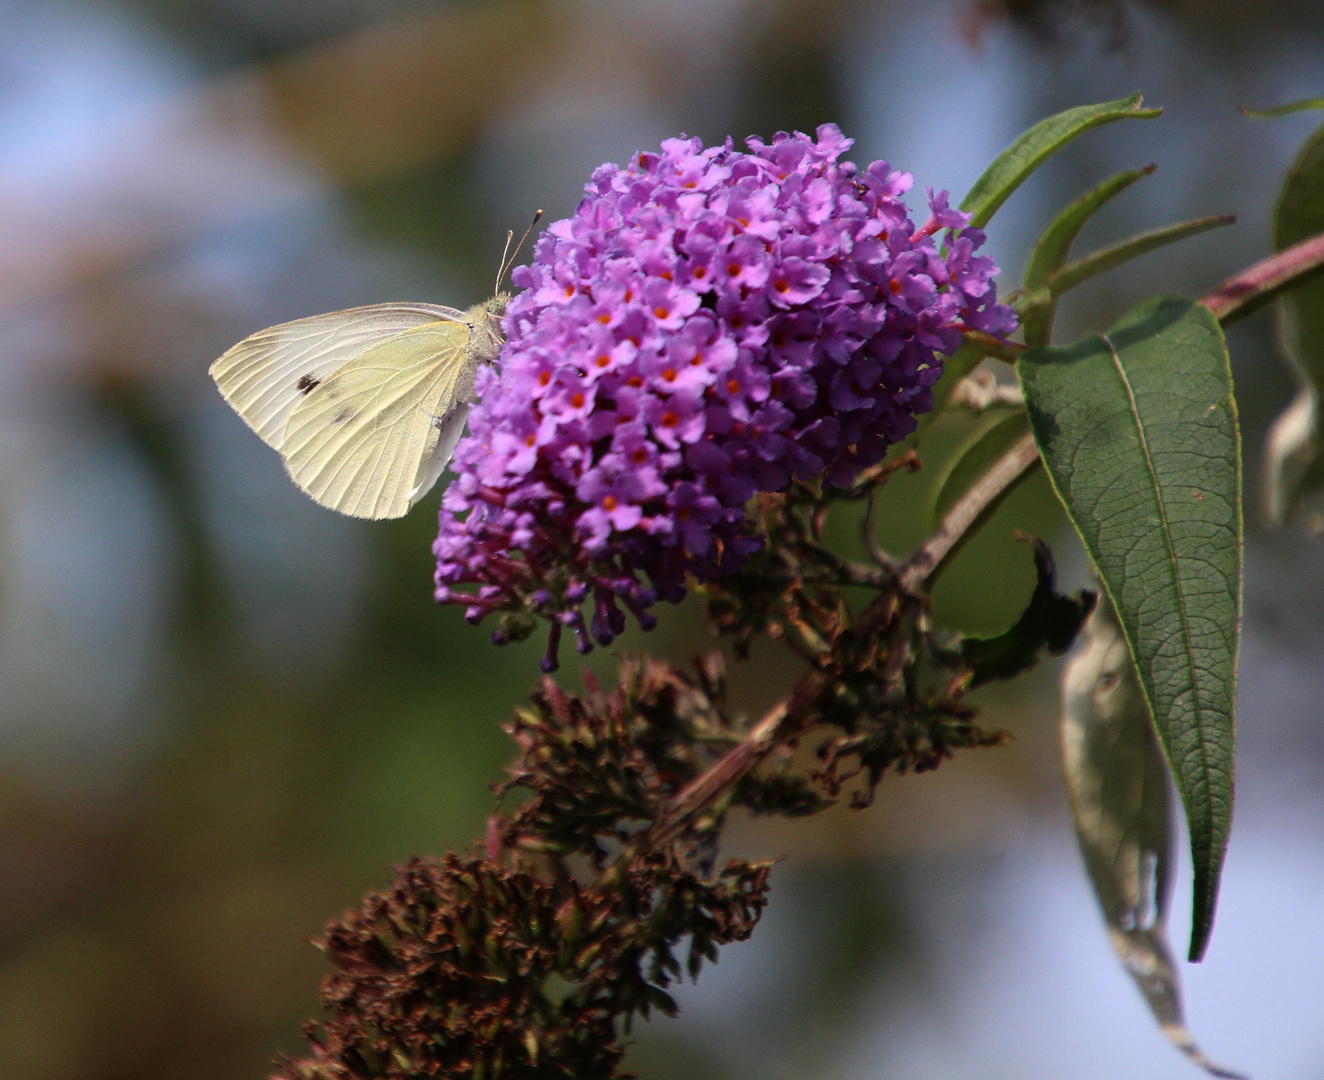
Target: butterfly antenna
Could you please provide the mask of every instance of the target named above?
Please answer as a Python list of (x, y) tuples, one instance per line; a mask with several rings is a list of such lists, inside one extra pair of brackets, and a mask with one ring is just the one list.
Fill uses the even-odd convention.
[[(513, 253), (511, 253), (508, 260), (504, 251), (500, 270), (498, 274), (496, 291), (500, 290), (501, 283), (507, 273), (513, 266), (525, 241), (542, 216), (544, 211), (539, 208), (535, 213), (533, 220), (524, 232)], [(513, 229), (508, 234), (506, 250), (509, 250), (510, 241), (513, 237)]]
[(513, 238), (513, 230), (507, 230), (507, 236), (500, 263), (494, 290), (495, 293), (500, 291), (501, 283), (505, 274), (507, 263), (506, 258), (509, 251), (511, 242)]

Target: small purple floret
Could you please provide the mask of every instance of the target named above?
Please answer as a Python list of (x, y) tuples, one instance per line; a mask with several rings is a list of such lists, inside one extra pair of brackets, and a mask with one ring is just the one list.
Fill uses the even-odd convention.
[[(942, 192), (928, 191), (929, 217), (917, 230), (902, 199), (913, 178), (878, 161), (862, 171), (838, 158), (852, 145), (835, 126), (825, 124), (814, 139), (800, 133), (747, 141), (748, 153), (676, 138), (620, 167), (600, 166), (574, 216), (551, 225), (536, 246), (533, 262), (511, 276), (521, 291), (507, 308), (500, 370), (480, 371), (467, 435), (456, 450), (436, 544), (438, 601), (464, 604), (471, 622), (495, 611), (535, 612), (553, 619), (544, 671), (554, 668), (562, 625), (573, 629), (581, 652), (620, 636), (627, 609), (647, 629), (656, 599), (681, 600), (688, 582), (730, 574), (762, 545), (743, 507), (755, 493), (780, 491), (794, 478), (844, 486), (915, 428), (914, 416), (932, 407), (931, 388), (967, 328), (1004, 336), (1016, 327), (1012, 310), (997, 303), (994, 260), (974, 254), (985, 238)], [(579, 607), (592, 596), (591, 624), (586, 626)]]

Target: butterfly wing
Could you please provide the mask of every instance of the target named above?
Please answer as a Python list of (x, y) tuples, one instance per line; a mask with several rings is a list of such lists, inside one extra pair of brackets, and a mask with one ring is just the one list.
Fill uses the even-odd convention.
[(411, 507), (434, 486), (449, 462), (464, 430), (471, 404), (467, 400), (458, 402), (451, 411), (438, 417), (435, 424), (438, 431), (438, 437), (434, 445), (421, 461), (415, 477), (415, 484), (408, 501)]
[(211, 365), (210, 372), (226, 400), (266, 443), (281, 451), (288, 419), (300, 402), (334, 372), (372, 348), (397, 335), (434, 322), (463, 320), (463, 313), (438, 305), (393, 303), (359, 307), (293, 321), (261, 330), (235, 345)]
[(471, 332), (468, 323), (448, 320), (432, 322), (397, 334), (362, 353), (322, 381), (291, 411), (281, 444), (287, 470), (295, 483), (318, 503), (348, 515), (375, 519), (399, 517), (406, 513), (439, 476), (463, 428), (477, 363), (469, 349)]

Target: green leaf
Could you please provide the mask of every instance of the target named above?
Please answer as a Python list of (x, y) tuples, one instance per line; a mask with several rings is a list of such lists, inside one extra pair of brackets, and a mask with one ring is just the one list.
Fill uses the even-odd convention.
[(1306, 99), (1266, 109), (1252, 109), (1244, 106), (1240, 107), (1242, 114), (1254, 119), (1268, 119), (1303, 111), (1324, 109), (1324, 98), (1316, 98)]
[(1235, 215), (1214, 215), (1168, 226), (1136, 235), (1120, 242), (1097, 250), (1089, 255), (1058, 270), (1048, 277), (1046, 284), (1055, 298), (1085, 281), (1160, 247), (1236, 221)]
[(1068, 661), (1063, 674), (1060, 732), (1064, 778), (1085, 866), (1104, 915), (1115, 952), (1144, 997), (1165, 1036), (1195, 1063), (1219, 1078), (1239, 1075), (1213, 1065), (1197, 1046), (1186, 1023), (1181, 1004), (1179, 974), (1168, 943), (1167, 924), (1173, 874), (1172, 819), (1165, 761), (1154, 735), (1146, 702), (1114, 611), (1105, 598), (1085, 623), (1081, 646)]
[(1231, 819), (1233, 787), (1234, 707), (1241, 606), (1242, 530), (1239, 432), (1228, 357), (1219, 323), (1208, 309), (1185, 299), (1163, 296), (1137, 306), (1105, 334), (1095, 334), (1068, 348), (1030, 348), (1017, 363), (1032, 427), (1053, 484), (1086, 546), (1119, 617), (1159, 736), (1186, 807), (1195, 875), (1191, 958), (1199, 959), (1208, 942)]
[(1016, 623), (1002, 634), (990, 637), (963, 639), (960, 657), (972, 673), (971, 685), (976, 686), (995, 679), (1010, 679), (1034, 666), (1043, 648), (1056, 655), (1068, 649), (1095, 603), (1095, 594), (1081, 591), (1074, 600), (1056, 592), (1055, 568), (1050, 549), (1043, 541), (1033, 540), (1037, 580), (1030, 602)]
[[(1315, 275), (1283, 296), (1278, 338), (1298, 388), (1294, 399), (1270, 428), (1266, 443), (1266, 515), (1273, 524), (1285, 524), (1301, 492), (1318, 490), (1322, 483), (1319, 399), (1324, 387), (1324, 277)], [(1324, 230), (1324, 127), (1307, 140), (1286, 178), (1274, 213), (1273, 238), (1275, 249), (1283, 250)]]
[(945, 515), (970, 486), (1021, 437), (1029, 430), (1028, 421), (1024, 412), (1018, 410), (1011, 414), (993, 418), (985, 423), (960, 445), (948, 460), (935, 486), (929, 513), (929, 532), (935, 531)]
[(972, 214), (972, 227), (983, 228), (1002, 204), (1031, 173), (1070, 142), (1090, 129), (1116, 120), (1132, 118), (1145, 119), (1160, 116), (1162, 109), (1142, 109), (1142, 95), (1138, 92), (1130, 97), (1111, 102), (1072, 108), (1045, 119), (1023, 134), (995, 160), (973, 186), (959, 208)]
[(1119, 172), (1082, 195), (1063, 209), (1042, 233), (1032, 249), (1025, 272), (1023, 288), (1027, 291), (1046, 285), (1049, 277), (1063, 265), (1071, 245), (1081, 229), (1098, 209), (1137, 181), (1153, 173), (1158, 166), (1151, 164), (1141, 168)]
[[(1024, 276), (1023, 291), (1029, 293), (1044, 288), (1050, 275), (1063, 266), (1070, 248), (1081, 229), (1099, 208), (1135, 182), (1153, 173), (1158, 166), (1151, 164), (1142, 168), (1120, 172), (1085, 193), (1064, 208), (1042, 233), (1032, 249)], [(1046, 303), (1028, 311), (1022, 319), (1025, 341), (1030, 345), (1048, 344), (1056, 301), (1050, 296)]]

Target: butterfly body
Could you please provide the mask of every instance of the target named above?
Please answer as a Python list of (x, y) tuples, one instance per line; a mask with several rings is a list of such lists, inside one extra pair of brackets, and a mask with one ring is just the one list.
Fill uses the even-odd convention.
[(280, 453), (291, 480), (318, 503), (351, 516), (377, 519), (403, 516), (438, 481), (463, 431), (479, 365), (494, 362), (504, 341), (499, 322), (509, 296), (500, 294), (465, 311), (428, 304), (381, 304), (330, 313), (275, 326), (251, 335), (222, 355), (209, 370), (223, 396), (258, 435)]

